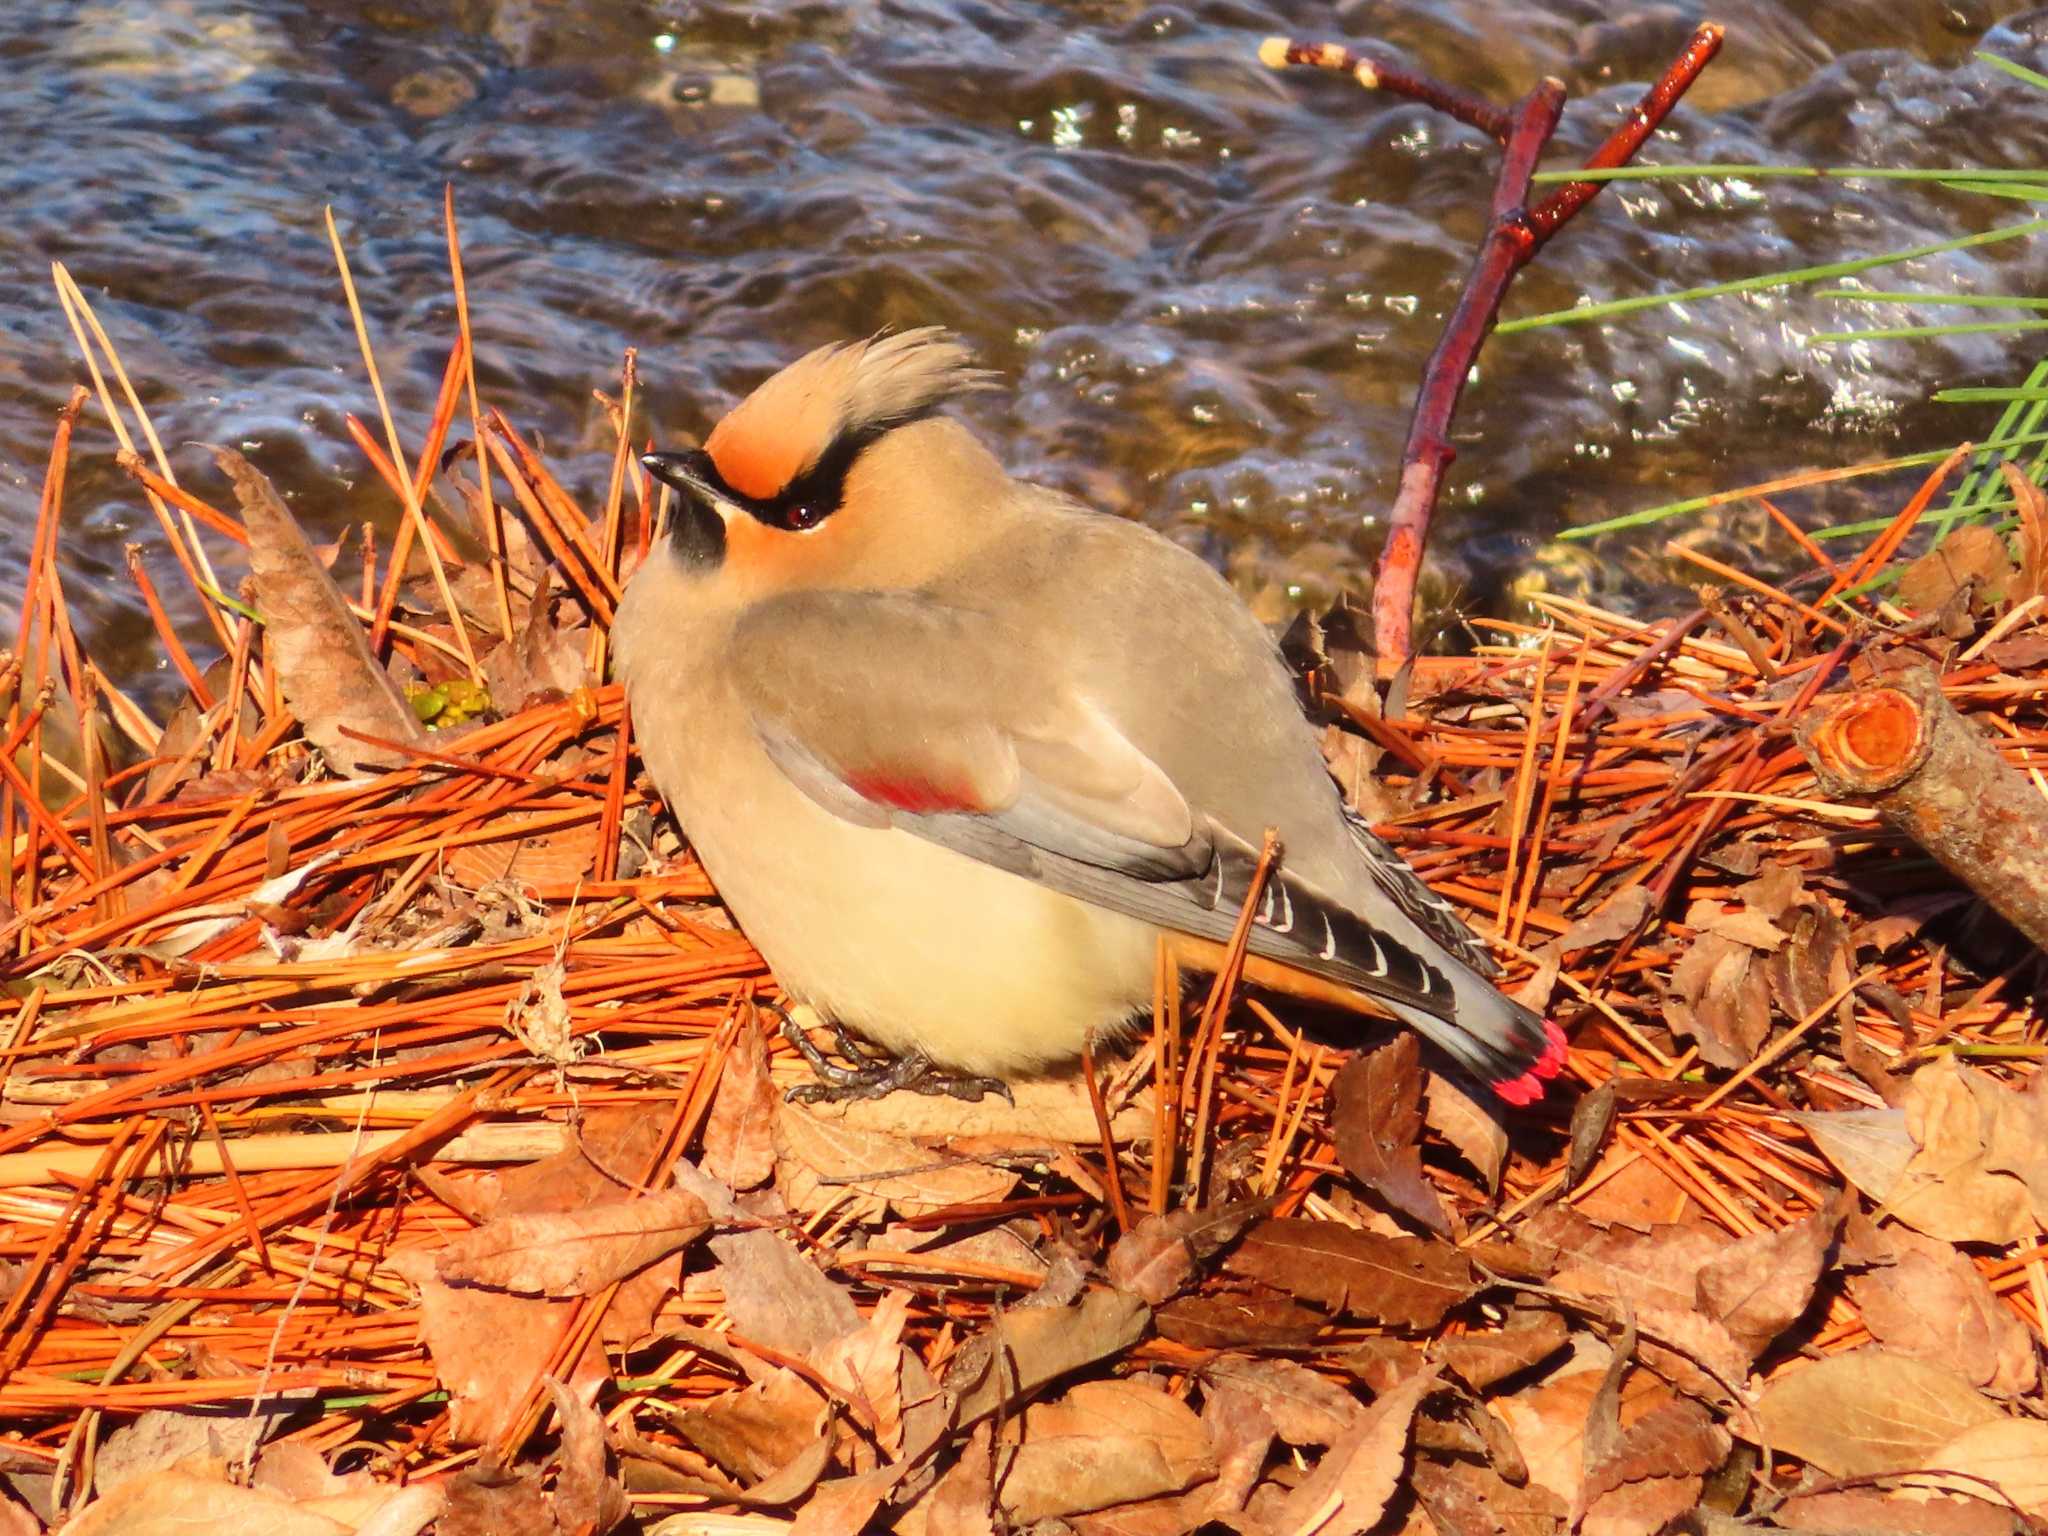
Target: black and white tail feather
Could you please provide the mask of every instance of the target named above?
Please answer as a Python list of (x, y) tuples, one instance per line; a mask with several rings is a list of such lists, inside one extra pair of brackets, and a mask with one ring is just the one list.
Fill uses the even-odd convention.
[[(1531, 1072), (1544, 1077), (1555, 1070), (1561, 1043), (1538, 1015), (1494, 989), (1489, 980), (1499, 969), (1477, 936), (1363, 822), (1352, 816), (1350, 828), (1377, 891), (1392, 909), (1378, 919), (1286, 870), (1284, 860), (1268, 875), (1247, 943), (1250, 952), (1355, 990), (1378, 1002), (1512, 1102), (1527, 1102), (1541, 1092), (1524, 1086)], [(1183, 848), (1109, 862), (1078, 858), (1018, 837), (1016, 819), (938, 814), (894, 817), (895, 824), (975, 858), (1004, 867), (1074, 897), (1172, 930), (1219, 942), (1228, 942), (1256, 874), (1260, 851), (1209, 820)]]

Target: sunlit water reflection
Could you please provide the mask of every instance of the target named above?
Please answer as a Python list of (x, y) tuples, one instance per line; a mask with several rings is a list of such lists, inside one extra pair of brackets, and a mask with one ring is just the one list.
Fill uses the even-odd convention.
[[(319, 224), (327, 203), (343, 225), (400, 422), (415, 446), (455, 329), (437, 211), (444, 181), (456, 185), (485, 390), (544, 437), (573, 490), (603, 488), (607, 424), (590, 391), (614, 387), (622, 349), (639, 347), (652, 428), (666, 441), (697, 432), (774, 364), (826, 339), (936, 320), (962, 331), (1013, 386), (968, 407), (1018, 470), (1175, 533), (1225, 568), (1273, 613), (1367, 574), (1413, 387), (1481, 225), (1495, 157), (1479, 136), (1331, 77), (1267, 73), (1254, 52), (1268, 32), (1383, 38), (1426, 68), (1504, 99), (1551, 71), (1575, 92), (1552, 164), (1587, 149), (1699, 19), (1691, 6), (1563, 0), (1366, 0), (1330, 5), (962, 0), (628, 4), (614, 0), (12, 0), (0, 15), (7, 221), (0, 228), (0, 451), (5, 559), (20, 571), (55, 409), (82, 371), (47, 282), (50, 260), (68, 262), (114, 335), (184, 475), (217, 486), (195, 441), (245, 446), (322, 530), (397, 515), (340, 430), (343, 412), (374, 412)], [(1808, 337), (1865, 316), (1804, 294), (1762, 294), (1497, 340), (1469, 396), (1430, 591), (1497, 610), (1518, 581), (1645, 605), (1677, 578), (1657, 534), (1558, 547), (1559, 527), (1791, 469), (1949, 443), (1989, 420), (1925, 402), (1938, 383), (2007, 381), (2025, 362), (2010, 339), (1816, 347)], [(1714, 8), (1733, 41), (1653, 153), (1666, 160), (2009, 166), (2038, 160), (2048, 97), (1969, 62), (1978, 46), (2048, 67), (2048, 16), (1996, 0), (1744, 0)], [(2025, 218), (2024, 205), (1886, 186), (1758, 183), (1623, 186), (1593, 205), (1516, 289), (1512, 314), (1940, 239)], [(94, 412), (81, 428), (62, 551), (77, 616), (111, 666), (148, 690), (163, 671), (121, 562), (137, 540), (174, 591), (179, 584)], [(1892, 269), (1881, 287), (2038, 288), (2039, 243), (2014, 242)], [(1768, 567), (1757, 529), (1738, 515), (1703, 536), (1722, 556)], [(1843, 491), (1797, 504), (1808, 520), (1836, 519), (1859, 504)]]

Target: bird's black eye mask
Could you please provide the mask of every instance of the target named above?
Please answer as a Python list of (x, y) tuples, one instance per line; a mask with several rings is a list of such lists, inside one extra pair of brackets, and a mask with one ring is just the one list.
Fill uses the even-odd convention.
[(839, 510), (844, 497), (845, 480), (862, 453), (893, 429), (930, 414), (936, 406), (843, 428), (822, 453), (774, 496), (760, 499), (742, 494), (726, 483), (709, 454), (700, 449), (677, 454), (648, 454), (642, 460), (651, 475), (682, 492), (683, 502), (670, 522), (669, 537), (672, 548), (687, 564), (711, 566), (722, 562), (725, 550), (724, 523), (707, 499), (715, 497), (743, 510), (765, 526), (790, 533), (813, 529)]

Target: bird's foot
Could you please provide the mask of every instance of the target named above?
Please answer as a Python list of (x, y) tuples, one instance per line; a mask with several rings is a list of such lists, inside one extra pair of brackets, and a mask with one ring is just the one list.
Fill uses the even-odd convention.
[(786, 1012), (782, 1014), (781, 1031), (807, 1062), (820, 1081), (791, 1088), (785, 1098), (796, 1103), (841, 1102), (881, 1098), (902, 1088), (929, 1096), (948, 1096), (975, 1103), (992, 1092), (1014, 1103), (1010, 1089), (1001, 1079), (954, 1072), (938, 1067), (920, 1050), (896, 1057), (871, 1055), (838, 1023), (831, 1024), (840, 1050), (853, 1065), (842, 1065), (828, 1058)]

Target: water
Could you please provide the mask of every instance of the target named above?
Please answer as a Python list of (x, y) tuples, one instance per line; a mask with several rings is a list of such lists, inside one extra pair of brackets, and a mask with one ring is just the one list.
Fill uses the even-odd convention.
[[(1182, 537), (1273, 614), (1368, 574), (1413, 388), (1480, 229), (1495, 156), (1477, 135), (1328, 75), (1272, 75), (1253, 56), (1266, 33), (1382, 38), (1430, 70), (1504, 100), (1548, 71), (1575, 93), (1551, 164), (1588, 149), (1699, 19), (1688, 5), (1569, 0), (1355, 0), (1351, 3), (915, 0), (626, 4), (621, 0), (10, 0), (0, 15), (0, 189), (0, 553), (17, 587), (55, 409), (83, 373), (47, 280), (61, 258), (93, 297), (188, 481), (225, 496), (196, 442), (242, 445), (324, 533), (397, 515), (340, 428), (344, 412), (375, 416), (319, 220), (331, 204), (345, 234), (402, 431), (415, 449), (455, 330), (438, 214), (443, 183), (455, 184), (486, 395), (544, 438), (568, 485), (594, 501), (605, 480), (608, 428), (591, 390), (615, 387), (622, 349), (639, 347), (650, 428), (666, 443), (699, 432), (766, 370), (820, 341), (935, 320), (960, 330), (1012, 386), (969, 407), (1015, 469)], [(1805, 338), (1863, 317), (1810, 296), (1764, 294), (1495, 341), (1469, 394), (1428, 590), (1478, 609), (1511, 607), (1513, 590), (1539, 582), (1621, 605), (1653, 606), (1684, 578), (1654, 534), (1559, 547), (1560, 527), (1793, 469), (1951, 443), (1990, 417), (1925, 403), (1937, 384), (2010, 381), (2027, 360), (2010, 339), (1814, 348)], [(1658, 159), (2006, 167), (2039, 160), (2048, 96), (1969, 64), (1979, 45), (2048, 68), (2048, 15), (1996, 0), (1740, 0), (1714, 8), (1732, 43), (1654, 149)], [(1580, 218), (1510, 297), (1514, 314), (1933, 240), (2024, 218), (2025, 205), (1885, 186), (1618, 187)], [(75, 614), (108, 668), (159, 699), (173, 690), (121, 565), (133, 540), (171, 593), (181, 584), (94, 411), (80, 428), (62, 552)], [(2036, 291), (2041, 247), (2023, 241), (1892, 269), (1874, 286)], [(1775, 557), (1744, 515), (1694, 535), (1758, 570)], [(1795, 502), (1808, 521), (1837, 519), (1866, 505), (1844, 490)], [(206, 634), (182, 599), (186, 636), (204, 654)]]

